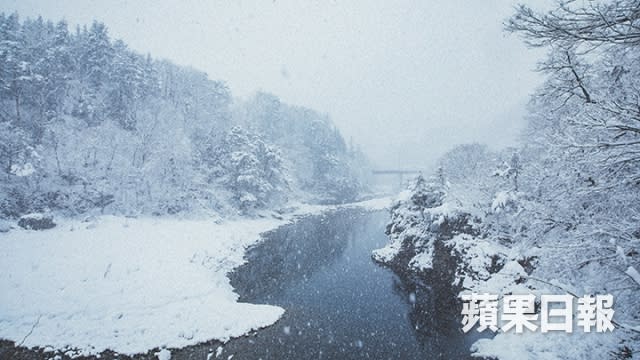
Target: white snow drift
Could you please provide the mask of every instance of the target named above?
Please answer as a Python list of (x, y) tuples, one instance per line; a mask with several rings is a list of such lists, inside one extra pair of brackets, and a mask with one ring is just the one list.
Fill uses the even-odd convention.
[(135, 219), (105, 217), (93, 224), (69, 222), (49, 231), (13, 231), (0, 238), (0, 321), (0, 338), (10, 339), (28, 347), (48, 345), (56, 349), (75, 348), (86, 354), (97, 353), (107, 349), (129, 354), (143, 352), (158, 346), (180, 347), (214, 338), (224, 340), (273, 323), (282, 315), (283, 309), (272, 306), (239, 303), (226, 276), (227, 272), (242, 263), (244, 249), (258, 239), (260, 233), (278, 226), (281, 220), (253, 220), (216, 225), (212, 221)]

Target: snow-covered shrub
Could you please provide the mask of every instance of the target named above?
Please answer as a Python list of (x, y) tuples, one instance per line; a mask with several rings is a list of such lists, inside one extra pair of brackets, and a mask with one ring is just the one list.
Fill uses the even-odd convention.
[(29, 134), (24, 130), (17, 126), (13, 125), (8, 121), (0, 121), (0, 173), (6, 176), (23, 177), (31, 175), (36, 171), (35, 167), (39, 159), (39, 154), (31, 144)]
[(518, 193), (510, 191), (499, 191), (495, 196), (491, 204), (491, 211), (497, 214), (505, 212), (513, 212), (517, 211), (518, 207), (518, 202), (519, 198)]
[(21, 216), (18, 222), (18, 226), (30, 230), (44, 230), (54, 228), (56, 225), (53, 220), (53, 217), (39, 213), (34, 213)]

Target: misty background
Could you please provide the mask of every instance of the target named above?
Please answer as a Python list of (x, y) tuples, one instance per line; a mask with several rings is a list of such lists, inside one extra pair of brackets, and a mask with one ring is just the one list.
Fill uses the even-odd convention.
[(520, 39), (503, 31), (503, 22), (512, 12), (516, 1), (504, 0), (488, 2), (448, 1), (364, 1), (342, 2), (250, 1), (184, 1), (177, 3), (150, 1), (63, 1), (3, 0), (2, 10), (6, 12), (18, 11), (22, 17), (42, 16), (47, 19), (67, 19), (71, 28), (97, 20), (106, 24), (112, 37), (123, 40), (134, 50), (205, 71), (211, 78), (225, 81), (236, 96), (247, 98), (259, 90), (267, 91), (292, 104), (309, 107), (328, 114), (348, 140), (352, 138), (378, 167), (423, 169), (431, 166), (440, 155), (460, 143), (479, 142), (498, 148), (515, 144), (524, 123), (523, 118), (528, 97), (542, 80), (533, 70), (544, 53), (527, 49)]

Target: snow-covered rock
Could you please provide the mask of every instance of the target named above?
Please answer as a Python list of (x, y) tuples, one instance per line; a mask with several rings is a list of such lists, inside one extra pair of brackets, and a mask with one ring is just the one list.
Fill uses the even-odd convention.
[(53, 217), (51, 216), (39, 213), (34, 213), (21, 216), (18, 222), (18, 226), (28, 230), (44, 230), (54, 228), (56, 225), (53, 220)]
[(413, 271), (427, 271), (433, 269), (436, 252), (436, 245), (446, 241), (459, 234), (465, 233), (473, 234), (475, 230), (471, 215), (463, 211), (456, 206), (445, 201), (446, 194), (442, 186), (425, 180), (422, 176), (419, 176), (409, 191), (403, 192), (391, 208), (391, 219), (387, 227), (386, 232), (390, 239), (390, 243), (383, 248), (375, 250), (372, 255), (376, 261)]
[(161, 350), (155, 353), (156, 356), (158, 360), (170, 360), (171, 358), (171, 353), (169, 350), (165, 349), (161, 349)]

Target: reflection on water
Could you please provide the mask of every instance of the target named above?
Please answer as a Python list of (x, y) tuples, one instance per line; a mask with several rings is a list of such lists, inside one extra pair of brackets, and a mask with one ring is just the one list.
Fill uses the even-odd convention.
[(337, 214), (330, 214), (303, 218), (294, 224), (286, 225), (264, 235), (265, 240), (247, 254), (248, 262), (230, 275), (231, 282), (241, 296), (241, 301), (253, 302), (259, 299), (268, 299), (280, 295), (294, 284), (307, 281), (313, 274), (321, 271), (340, 259), (355, 231), (350, 230), (358, 216), (352, 212), (341, 213), (342, 217)]
[(398, 276), (388, 269), (376, 265), (370, 258), (371, 250), (382, 246), (388, 241), (383, 231), (388, 215), (384, 212), (368, 213), (351, 209), (307, 218), (267, 234), (263, 242), (248, 252), (249, 262), (230, 275), (242, 301), (277, 305), (285, 308), (286, 313), (279, 322), (250, 336), (234, 340), (225, 345), (222, 359), (232, 354), (241, 359), (414, 359), (462, 358), (467, 356), (470, 339), (463, 337), (459, 325), (449, 309), (438, 309), (431, 289), (416, 279)]

